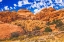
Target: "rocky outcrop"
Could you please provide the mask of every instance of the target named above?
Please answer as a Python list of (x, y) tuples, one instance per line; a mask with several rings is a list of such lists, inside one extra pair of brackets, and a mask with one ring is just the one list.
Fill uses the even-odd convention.
[(18, 20), (11, 23), (12, 24), (19, 25), (19, 23), (21, 27), (24, 27), (25, 31), (33, 31), (33, 29), (37, 28), (35, 27), (41, 28), (45, 28), (46, 26), (46, 22), (45, 21), (37, 20)]
[(10, 25), (12, 24), (3, 23), (5, 24), (0, 24), (0, 40), (8, 39), (12, 37), (12, 35), (11, 34), (15, 32), (17, 32), (19, 36), (20, 35), (24, 33), (24, 32), (22, 28), (15, 25)]
[(0, 21), (5, 22), (6, 23), (11, 22), (17, 19), (18, 17), (16, 16), (18, 16), (16, 12), (4, 11), (2, 12), (0, 12)]
[(35, 19), (35, 17), (33, 13), (28, 10), (24, 9), (19, 9), (21, 10), (18, 10), (17, 14), (19, 14), (22, 19)]
[(40, 11), (40, 12), (35, 15), (37, 19), (47, 21), (53, 21), (55, 19), (62, 19), (60, 18), (64, 16), (64, 10), (55, 10), (54, 8), (50, 7), (49, 8), (45, 8)]

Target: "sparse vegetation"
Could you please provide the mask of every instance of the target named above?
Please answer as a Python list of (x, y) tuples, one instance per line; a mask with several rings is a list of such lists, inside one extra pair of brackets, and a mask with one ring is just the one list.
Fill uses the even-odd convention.
[[(13, 24), (14, 26), (16, 26), (18, 29), (16, 30), (17, 29), (10, 25), (12, 29), (11, 30), (13, 30), (13, 32), (11, 33), (11, 38), (9, 39), (12, 42), (13, 40), (15, 40), (15, 42), (64, 42), (64, 32), (62, 34), (60, 34), (61, 33), (60, 31), (64, 31), (64, 24), (62, 23), (63, 21), (60, 20), (63, 16), (64, 15), (64, 11), (61, 11), (59, 10), (59, 11), (57, 11), (57, 13), (56, 13), (56, 10), (52, 8), (47, 9), (46, 7), (45, 9), (41, 10), (42, 11), (34, 15), (34, 14), (32, 14), (33, 13), (27, 10), (25, 10), (23, 11), (23, 10), (21, 10), (19, 12), (10, 12), (9, 10), (8, 12), (0, 12), (0, 21), (5, 22), (1, 24), (4, 24), (5, 23), (6, 25), (7, 23)], [(7, 37), (7, 39), (10, 33), (9, 34), (7, 32), (2, 33), (2, 35), (0, 35), (0, 38), (6, 38)], [(8, 27), (9, 25), (7, 27), (4, 27), (5, 25), (1, 27), (0, 25), (0, 28), (2, 29), (2, 27), (7, 29), (6, 31), (8, 31)], [(9, 42), (7, 40), (3, 42)], [(4, 30), (2, 30), (2, 32), (5, 31), (5, 29)], [(18, 32), (16, 32), (19, 29), (19, 31)], [(23, 34), (23, 35), (20, 35), (20, 34)], [(5, 34), (7, 33), (8, 35)], [(53, 13), (53, 11), (55, 12)], [(20, 31), (22, 32), (20, 33)], [(58, 31), (57, 33), (56, 31)], [(17, 39), (18, 41), (16, 41)], [(49, 12), (51, 12), (49, 13)], [(11, 23), (11, 22), (13, 22)], [(46, 23), (46, 22), (48, 22)], [(13, 29), (14, 28), (14, 30)], [(60, 29), (58, 30), (58, 29)], [(59, 31), (59, 30), (61, 30)], [(40, 34), (40, 33), (42, 33)], [(11, 39), (13, 39), (11, 40)], [(24, 13), (23, 12), (24, 12)], [(52, 14), (51, 13), (52, 13)], [(17, 26), (18, 26), (18, 27)], [(13, 28), (12, 27), (13, 27)], [(20, 28), (20, 29), (19, 28)], [(22, 29), (22, 30), (21, 29)], [(1, 31), (1, 30), (0, 30)], [(15, 31), (16, 30), (16, 31)], [(9, 31), (10, 32), (10, 31)], [(19, 32), (19, 33), (18, 33)], [(59, 32), (59, 33), (58, 32)], [(1, 33), (0, 34), (1, 34)], [(2, 36), (3, 35), (3, 36)], [(2, 37), (1, 36), (2, 36)]]
[(64, 25), (62, 26), (60, 26), (59, 29), (60, 31), (64, 31)]
[(52, 24), (56, 24), (57, 27), (59, 27), (63, 25), (62, 21), (60, 20), (53, 20)]
[(46, 27), (44, 31), (45, 32), (52, 32), (52, 29), (50, 27)]
[(53, 20), (52, 22), (48, 22), (45, 24), (49, 26), (50, 25), (56, 24), (56, 27), (59, 27), (63, 25), (62, 21), (60, 19), (58, 20)]
[(12, 33), (11, 34), (11, 38), (18, 37), (19, 35), (19, 33), (18, 32), (14, 32)]
[(41, 28), (37, 26), (34, 26), (36, 27), (32, 30), (40, 30)]

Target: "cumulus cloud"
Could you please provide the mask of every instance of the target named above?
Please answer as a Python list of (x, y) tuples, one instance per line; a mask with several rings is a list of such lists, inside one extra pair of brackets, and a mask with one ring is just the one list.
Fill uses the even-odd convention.
[(27, 1), (29, 0), (23, 0), (23, 4), (31, 4)]
[[(43, 2), (42, 0), (41, 1), (37, 3), (35, 0), (33, 5), (32, 3), (31, 6), (32, 8), (36, 8), (35, 7), (39, 9), (40, 9), (42, 5), (43, 6), (45, 7), (46, 4), (44, 0)], [(38, 1), (40, 0), (36, 0)]]
[(34, 12), (35, 15), (38, 11), (38, 9), (36, 9), (34, 10), (35, 14)]
[(56, 3), (62, 3), (62, 0), (55, 0)]
[(5, 6), (4, 8), (5, 10), (9, 10), (8, 6)]
[(16, 9), (16, 7), (13, 8)]
[(22, 5), (22, 1), (18, 1), (18, 7), (21, 7)]
[(10, 9), (13, 9), (11, 6)]
[(3, 11), (3, 8), (1, 8), (1, 11)]
[(3, 1), (1, 0), (0, 0), (1, 3)]
[[(5, 10), (11, 10), (11, 9), (16, 9), (16, 7), (21, 7), (26, 5), (27, 9), (31, 9), (31, 8), (34, 9), (32, 10), (35, 13), (41, 10), (42, 8), (45, 8), (45, 7), (48, 8), (49, 7), (57, 6), (56, 8), (58, 8), (58, 6), (64, 6), (64, 1), (61, 0), (55, 0), (54, 4), (52, 0), (34, 0), (34, 2), (29, 2), (28, 0), (21, 0), (20, 1), (18, 0), (18, 3), (17, 4), (13, 4), (14, 5), (14, 7), (8, 7), (8, 6), (6, 6), (4, 7)], [(27, 4), (30, 4), (30, 6), (29, 7), (27, 7)], [(0, 2), (2, 2), (2, 0), (0, 0)], [(47, 4), (46, 1), (48, 1)], [(59, 5), (57, 6), (57, 5)], [(60, 4), (59, 4), (60, 3)], [(3, 10), (3, 9), (2, 10)]]
[(23, 1), (18, 1), (18, 7), (19, 7), (23, 6), (21, 5), (32, 4), (27, 1), (29, 0), (21, 0)]
[(17, 5), (18, 4), (14, 4), (15, 8)]

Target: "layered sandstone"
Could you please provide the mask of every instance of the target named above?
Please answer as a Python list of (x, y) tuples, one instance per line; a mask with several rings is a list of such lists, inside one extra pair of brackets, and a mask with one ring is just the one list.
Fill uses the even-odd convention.
[(2, 12), (0, 12), (0, 21), (5, 22), (6, 23), (11, 22), (17, 19), (18, 17), (16, 16), (18, 16), (16, 12), (4, 11)]
[(40, 12), (35, 15), (37, 19), (47, 21), (53, 21), (55, 19), (61, 19), (64, 15), (64, 10), (55, 10), (54, 8), (50, 7), (49, 8), (45, 8), (40, 11)]
[(8, 39), (12, 37), (12, 35), (10, 35), (14, 32), (17, 32), (19, 36), (20, 35), (24, 33), (24, 32), (22, 28), (15, 25), (8, 24), (6, 23), (2, 23), (4, 24), (0, 24), (0, 40)]
[(26, 19), (34, 19), (35, 17), (33, 13), (28, 10), (24, 9), (19, 9), (21, 10), (18, 10), (17, 14), (19, 14), (21, 18)]

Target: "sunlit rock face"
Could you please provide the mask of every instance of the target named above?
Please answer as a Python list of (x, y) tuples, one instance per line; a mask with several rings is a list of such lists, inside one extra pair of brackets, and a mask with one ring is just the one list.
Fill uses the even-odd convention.
[(27, 16), (32, 14), (33, 13), (28, 10), (24, 9), (20, 9), (19, 11), (18, 9), (18, 14), (21, 15), (26, 15)]
[(17, 14), (19, 14), (22, 18), (29, 19), (34, 19), (34, 17), (35, 17), (33, 13), (28, 10), (24, 9), (19, 9), (21, 10), (18, 10)]
[(35, 15), (37, 19), (47, 21), (53, 21), (55, 19), (61, 19), (61, 16), (62, 18), (64, 14), (64, 10), (55, 10), (54, 8), (50, 7), (49, 8), (45, 8), (43, 9)]
[(20, 35), (24, 34), (22, 33), (24, 32), (22, 28), (15, 25), (7, 24), (8, 23), (3, 23), (1, 24), (0, 25), (0, 40), (8, 39), (12, 37), (11, 33), (12, 34), (14, 32), (16, 32)]
[(8, 11), (2, 11), (4, 12), (0, 12), (0, 21), (8, 23), (6, 22), (10, 22), (16, 20), (18, 17), (17, 18), (18, 14), (17, 13)]

